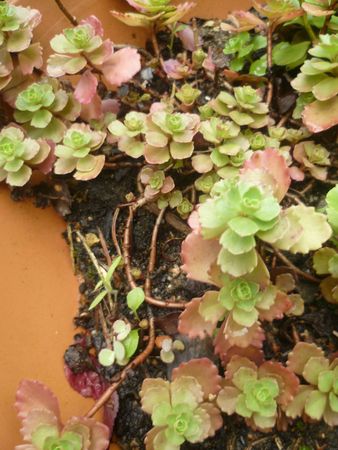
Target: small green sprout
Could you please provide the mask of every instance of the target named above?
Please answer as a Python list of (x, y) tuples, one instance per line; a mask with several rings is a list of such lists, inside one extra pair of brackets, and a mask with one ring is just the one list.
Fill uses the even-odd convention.
[(91, 310), (98, 306), (106, 296), (111, 294), (116, 295), (116, 291), (112, 285), (112, 279), (115, 271), (121, 262), (123, 257), (119, 256), (113, 260), (111, 265), (108, 270), (109, 271), (104, 272), (104, 269), (101, 268), (101, 274), (100, 281), (96, 285), (94, 291), (95, 292), (100, 289), (102, 289), (93, 300), (88, 309)]
[(127, 364), (137, 349), (139, 341), (139, 333), (137, 329), (132, 330), (131, 325), (123, 320), (116, 320), (113, 325), (113, 341), (112, 348), (105, 348), (101, 349), (98, 355), (98, 359), (100, 364), (105, 367), (111, 367), (115, 362), (119, 365), (123, 366)]
[(130, 310), (133, 311), (134, 314), (137, 318), (137, 312), (139, 308), (143, 303), (145, 299), (145, 295), (143, 290), (141, 287), (137, 287), (133, 289), (127, 294), (127, 304)]
[(163, 362), (167, 364), (171, 364), (175, 359), (175, 355), (174, 351), (176, 350), (179, 351), (183, 351), (185, 348), (184, 343), (180, 340), (174, 340), (174, 342), (171, 338), (167, 338), (162, 341), (162, 342), (160, 354), (160, 357)]

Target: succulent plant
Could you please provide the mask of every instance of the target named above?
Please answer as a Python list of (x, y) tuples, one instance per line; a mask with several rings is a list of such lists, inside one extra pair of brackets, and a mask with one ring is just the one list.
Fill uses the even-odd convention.
[(316, 132), (324, 130), (337, 124), (337, 115), (334, 111), (338, 110), (338, 83), (337, 74), (338, 34), (325, 34), (319, 36), (320, 42), (308, 51), (313, 58), (306, 60), (302, 66), (298, 75), (292, 82), (292, 87), (301, 93), (312, 93), (315, 99), (315, 101), (305, 106), (302, 116), (305, 124), (311, 131)]
[(329, 156), (330, 154), (323, 145), (317, 144), (313, 141), (303, 141), (295, 145), (293, 153), (294, 159), (300, 163), (303, 170), (308, 170), (314, 178), (321, 180), (325, 180), (327, 176), (327, 168), (324, 166), (329, 166), (330, 162)]
[(217, 403), (222, 411), (230, 415), (236, 412), (239, 415), (245, 418), (248, 424), (254, 428), (266, 431), (275, 426), (278, 414), (279, 407), (288, 405), (298, 390), (299, 381), (295, 375), (279, 363), (268, 361), (257, 367), (255, 363), (244, 357), (238, 356), (233, 356), (227, 365), (226, 370), (224, 386), (217, 396)]
[(82, 417), (71, 417), (64, 426), (61, 421), (58, 401), (52, 392), (43, 384), (37, 381), (24, 380), (20, 384), (16, 396), (16, 401), (15, 405), (22, 424), (21, 432), (26, 443), (15, 447), (16, 450), (26, 448), (32, 450), (48, 450), (52, 449), (65, 450), (84, 450), (88, 448), (94, 448), (97, 450), (105, 450), (109, 444), (109, 430), (107, 426), (95, 420)]
[(298, 375), (303, 377), (308, 384), (301, 385), (298, 393), (290, 404), (285, 407), (286, 416), (294, 418), (300, 416), (304, 413), (312, 419), (317, 420), (323, 420), (331, 426), (337, 426), (338, 422), (338, 358), (330, 360), (325, 358), (323, 350), (314, 344), (298, 342), (288, 357), (288, 368)]
[(117, 19), (130, 26), (152, 27), (155, 23), (158, 30), (166, 26), (177, 22), (191, 9), (196, 5), (192, 2), (181, 3), (176, 6), (171, 4), (171, 0), (127, 0), (130, 5), (138, 11), (137, 13), (132, 12), (122, 13), (115, 11), (111, 11), (111, 14)]
[(159, 164), (167, 162), (171, 158), (180, 160), (188, 158), (192, 155), (194, 148), (194, 144), (193, 139), (199, 128), (200, 122), (199, 116), (195, 114), (184, 113), (176, 113), (172, 114), (164, 111), (156, 111), (151, 113), (148, 119), (147, 130), (145, 136), (146, 146), (144, 155), (147, 162), (153, 164)]
[(145, 146), (144, 142), (140, 139), (147, 129), (146, 124), (147, 114), (132, 111), (132, 112), (127, 113), (123, 122), (119, 120), (113, 120), (108, 126), (109, 131), (118, 141), (118, 146), (119, 150), (134, 158), (138, 158), (144, 154)]
[(338, 35), (319, 35), (320, 42), (308, 51), (314, 58), (306, 61), (301, 68), (301, 72), (292, 83), (293, 88), (301, 92), (312, 92), (316, 99), (322, 101), (328, 100), (338, 94), (337, 80), (337, 74), (336, 61), (338, 53)]
[(229, 92), (222, 91), (215, 99), (210, 102), (210, 106), (220, 115), (230, 117), (234, 122), (240, 126), (248, 125), (251, 128), (262, 128), (268, 124), (268, 108), (267, 104), (263, 102), (261, 94), (250, 86), (246, 85), (247, 86), (235, 87), (234, 90), (234, 95), (227, 93)]
[(46, 79), (38, 82), (30, 84), (27, 88), (19, 93), (16, 99), (14, 116), (17, 122), (21, 124), (25, 124), (28, 134), (32, 137), (41, 137), (53, 140), (55, 142), (60, 142), (66, 129), (65, 125), (61, 119), (68, 120), (75, 120), (78, 116), (80, 112), (80, 106), (74, 99), (72, 95), (61, 89), (59, 84), (56, 80)]
[(106, 136), (105, 132), (93, 131), (88, 125), (82, 124), (73, 124), (67, 131), (64, 136), (62, 144), (58, 144), (55, 149), (55, 154), (58, 158), (55, 164), (54, 172), (57, 174), (67, 174), (75, 171), (74, 178), (81, 180), (89, 180), (95, 178), (101, 171), (104, 165), (105, 159), (105, 155), (92, 155), (91, 153), (99, 148), (103, 143)]
[(224, 178), (237, 175), (238, 171), (231, 171), (231, 168), (221, 169), (226, 166), (241, 167), (245, 161), (251, 156), (251, 151), (249, 151), (250, 143), (246, 136), (240, 132), (240, 127), (231, 120), (223, 120), (217, 117), (213, 117), (210, 119), (201, 123), (200, 131), (206, 141), (211, 143), (215, 146), (211, 150), (210, 156), (204, 155), (194, 156), (192, 164), (197, 172), (202, 173), (209, 171), (214, 167), (218, 175)]
[(74, 93), (75, 97), (80, 103), (87, 104), (91, 103), (96, 94), (96, 90), (98, 83), (95, 72), (101, 73), (105, 82), (111, 85), (118, 86), (128, 81), (141, 69), (140, 56), (135, 48), (126, 47), (114, 53), (113, 43), (108, 39), (103, 41), (103, 28), (101, 23), (97, 17), (92, 15), (73, 28), (64, 29), (62, 34), (59, 34), (52, 38), (50, 44), (52, 48), (56, 53), (49, 57), (47, 63), (47, 71), (50, 76), (55, 77), (59, 77), (68, 74), (73, 75), (83, 72)]
[(197, 99), (201, 94), (200, 90), (195, 88), (189, 84), (185, 84), (181, 86), (181, 87), (176, 93), (175, 95), (184, 105), (189, 106), (193, 105)]
[(149, 166), (145, 166), (141, 171), (140, 176), (141, 183), (145, 185), (144, 195), (146, 199), (150, 199), (155, 197), (159, 194), (167, 194), (175, 188), (175, 184), (171, 176), (166, 176), (164, 171), (160, 170), (156, 170)]
[(46, 160), (52, 150), (46, 141), (40, 140), (36, 140), (26, 137), (24, 133), (20, 128), (13, 126), (9, 126), (2, 129), (0, 133), (0, 181), (6, 180), (7, 183), (12, 186), (23, 186), (30, 180), (33, 169)]
[[(237, 278), (222, 276), (219, 282), (220, 291), (208, 291), (200, 298), (196, 298), (189, 302), (184, 312), (179, 317), (179, 331), (183, 334), (187, 334), (190, 338), (211, 336), (215, 333), (218, 323), (223, 322), (217, 334), (214, 343), (217, 353), (226, 353), (227, 349), (235, 345), (246, 349), (250, 344), (260, 348), (264, 336), (260, 335), (259, 321), (279, 319), (293, 307), (293, 303), (286, 294), (270, 283), (267, 277), (263, 262), (259, 260), (258, 266), (249, 276)], [(190, 269), (189, 264), (185, 264), (184, 269)], [(213, 279), (208, 281), (214, 284), (217, 280)], [(218, 345), (222, 340), (222, 346)], [(226, 344), (227, 348), (223, 349)]]
[(17, 6), (6, 1), (0, 1), (0, 51), (1, 61), (0, 84), (0, 90), (6, 87), (12, 81), (19, 81), (20, 77), (15, 69), (19, 69), (21, 76), (31, 74), (35, 68), (39, 68), (43, 65), (41, 56), (42, 50), (39, 44), (31, 44), (33, 35), (32, 31), (41, 22), (41, 15), (38, 10)]
[(203, 442), (207, 438), (214, 435), (222, 424), (222, 419), (218, 409), (209, 399), (209, 395), (214, 395), (220, 390), (219, 379), (217, 369), (207, 358), (191, 360), (173, 371), (173, 381), (169, 382), (159, 378), (144, 379), (140, 393), (142, 409), (151, 416), (154, 427), (147, 434), (145, 442), (147, 450), (162, 448), (170, 450), (178, 450), (185, 441), (193, 443)]
[(230, 281), (220, 290), (219, 297), (219, 301), (226, 310), (231, 312), (233, 320), (240, 325), (247, 327), (251, 326), (258, 320), (260, 307), (265, 310), (269, 309), (274, 304), (277, 292), (277, 289), (271, 285), (268, 288), (261, 291), (259, 284), (242, 278), (237, 278), (231, 281)]
[(236, 276), (240, 276), (252, 271), (257, 266), (257, 259), (255, 235), (272, 229), (278, 221), (281, 209), (276, 199), (271, 195), (266, 195), (260, 188), (241, 181), (237, 184), (224, 181), (220, 181), (214, 185), (210, 199), (199, 207), (198, 212), (202, 231), (202, 235), (205, 239), (218, 238), (222, 248), (218, 256), (218, 263), (221, 267), (223, 272)]
[(267, 67), (267, 61), (266, 54), (259, 59), (253, 61), (253, 53), (266, 47), (267, 43), (266, 37), (258, 34), (251, 36), (248, 31), (242, 31), (230, 37), (226, 42), (223, 51), (224, 55), (232, 55), (232, 57), (229, 66), (231, 70), (238, 71), (242, 71), (246, 63), (251, 62), (250, 66), (249, 73), (254, 75), (261, 76), (265, 74)]

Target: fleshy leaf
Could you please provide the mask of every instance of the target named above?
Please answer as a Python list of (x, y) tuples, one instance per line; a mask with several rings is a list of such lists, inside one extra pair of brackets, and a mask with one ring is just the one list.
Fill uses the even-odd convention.
[(186, 306), (184, 310), (180, 315), (179, 320), (178, 327), (179, 333), (187, 335), (192, 339), (198, 336), (201, 340), (207, 336), (211, 336), (217, 324), (207, 321), (203, 317), (199, 312), (200, 302), (201, 304), (201, 299), (192, 299)]
[(296, 343), (296, 345), (288, 356), (287, 367), (292, 371), (298, 375), (302, 375), (305, 366), (308, 360), (312, 357), (321, 357), (325, 355), (322, 349), (313, 344), (302, 342)]
[(136, 49), (128, 47), (117, 51), (100, 67), (106, 79), (111, 85), (115, 86), (119, 86), (123, 83), (129, 81), (141, 68), (140, 56)]
[(202, 387), (205, 399), (207, 399), (210, 394), (215, 394), (219, 391), (221, 387), (220, 383), (222, 378), (218, 374), (218, 370), (216, 366), (207, 358), (201, 358), (199, 359), (192, 359), (186, 363), (181, 363), (180, 366), (174, 369), (172, 375), (172, 379), (175, 380), (180, 377), (185, 376), (194, 377)]
[(98, 83), (97, 79), (90, 69), (88, 69), (82, 74), (80, 79), (76, 86), (74, 93), (74, 97), (82, 104), (88, 104), (92, 101), (94, 96), (95, 96)]

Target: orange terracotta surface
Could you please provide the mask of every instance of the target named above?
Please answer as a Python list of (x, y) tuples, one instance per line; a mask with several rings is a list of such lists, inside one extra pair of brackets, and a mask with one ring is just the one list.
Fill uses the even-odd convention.
[[(61, 235), (65, 228), (63, 220), (51, 209), (43, 210), (37, 209), (29, 202), (14, 203), (10, 200), (8, 189), (0, 186), (0, 268), (1, 290), (0, 339), (1, 344), (0, 359), (0, 414), (1, 418), (0, 435), (0, 450), (13, 450), (14, 446), (20, 443), (19, 426), (13, 406), (16, 387), (22, 378), (39, 379), (48, 385), (59, 397), (64, 420), (71, 415), (83, 414), (91, 404), (90, 400), (84, 399), (69, 387), (64, 377), (62, 358), (65, 349), (71, 343), (74, 332), (72, 318), (76, 313), (78, 296), (77, 281), (72, 272), (68, 248)], [(129, 28), (115, 21), (107, 12), (112, 9), (127, 10), (126, 2), (122, 0), (63, 0), (66, 7), (79, 19), (95, 13), (103, 22), (106, 34), (118, 43), (142, 44), (146, 38), (143, 30)], [(64, 27), (69, 25), (52, 0), (24, 0), (16, 2), (37, 8), (43, 13), (43, 21), (37, 30), (37, 35), (43, 45), (48, 49), (48, 40)], [(197, 0), (197, 6), (193, 12), (197, 16), (206, 18), (217, 17), (225, 17), (228, 10), (248, 7), (251, 0)]]

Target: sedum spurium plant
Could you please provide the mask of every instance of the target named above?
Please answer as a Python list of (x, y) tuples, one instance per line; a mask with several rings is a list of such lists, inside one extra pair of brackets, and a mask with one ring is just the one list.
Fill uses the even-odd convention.
[(57, 35), (51, 40), (50, 44), (52, 48), (56, 53), (50, 56), (47, 63), (47, 71), (50, 76), (55, 77), (59, 77), (66, 74), (71, 75), (82, 74), (80, 79), (77, 84), (74, 94), (75, 98), (82, 104), (90, 104), (97, 96), (96, 92), (98, 84), (97, 73), (103, 76), (103, 79), (108, 86), (119, 86), (123, 83), (129, 80), (141, 69), (140, 56), (135, 48), (127, 47), (114, 52), (113, 44), (109, 39), (103, 40), (103, 28), (101, 23), (96, 16), (90, 16), (75, 27), (65, 29), (62, 34)]
[(32, 84), (18, 94), (15, 103), (14, 119), (25, 127), (29, 136), (36, 138), (39, 137), (50, 139), (57, 143), (61, 141), (66, 129), (65, 121), (75, 121), (80, 113), (80, 106), (71, 93), (68, 93), (62, 88), (57, 80), (47, 78)]
[(281, 407), (287, 407), (293, 399), (298, 390), (299, 381), (297, 377), (280, 363), (268, 361), (257, 367), (256, 364), (247, 358), (239, 356), (233, 356), (227, 365), (225, 376), (225, 381), (222, 388), (217, 397), (217, 403), (222, 411), (230, 415), (236, 412), (240, 416), (244, 417), (253, 428), (265, 431), (270, 429), (275, 426)]
[(91, 448), (97, 450), (106, 450), (109, 444), (109, 430), (107, 426), (93, 419), (89, 419), (84, 417), (72, 417), (63, 425), (61, 421), (60, 412), (58, 401), (54, 394), (43, 384), (37, 381), (25, 380), (20, 383), (17, 391), (15, 404), (22, 427), (21, 431), (25, 444), (16, 446), (15, 449), (19, 450), (24, 448), (28, 450), (49, 450), (53, 449), (62, 450), (85, 450)]
[(11, 186), (23, 186), (30, 180), (33, 168), (39, 168), (43, 171), (41, 164), (46, 161), (51, 152), (51, 146), (45, 141), (40, 139), (36, 140), (31, 138), (26, 137), (23, 130), (16, 126), (9, 126), (2, 129), (0, 133), (0, 181), (4, 180)]
[(309, 54), (313, 57), (304, 62), (297, 77), (291, 83), (294, 89), (301, 93), (312, 93), (314, 101), (305, 106), (303, 113), (304, 124), (313, 132), (318, 132), (329, 128), (337, 124), (338, 96), (337, 64), (338, 52), (338, 34), (331, 34), (319, 35), (319, 43), (309, 50)]
[(87, 124), (73, 124), (66, 132), (63, 138), (62, 144), (55, 145), (55, 154), (57, 158), (54, 169), (55, 174), (67, 174), (75, 171), (74, 178), (78, 180), (89, 180), (95, 178), (100, 173), (103, 168), (105, 160), (105, 155), (95, 155), (90, 154), (101, 147), (106, 137), (106, 133), (99, 131), (93, 131)]
[(222, 425), (223, 421), (219, 410), (212, 400), (220, 389), (220, 377), (217, 369), (207, 357), (200, 359), (193, 359), (181, 365), (173, 371), (172, 382), (157, 378), (147, 378), (143, 382), (140, 394), (141, 398), (142, 409), (151, 416), (154, 428), (149, 431), (145, 441), (147, 450), (165, 449), (170, 450), (178, 450), (185, 441), (193, 443), (203, 442), (207, 438), (213, 436)]
[(268, 123), (268, 107), (263, 101), (261, 93), (249, 86), (234, 87), (234, 95), (228, 93), (223, 91), (217, 96), (215, 100), (211, 101), (210, 105), (215, 112), (220, 115), (230, 117), (236, 124), (241, 126), (246, 125), (255, 129), (265, 127)]
[(285, 409), (286, 415), (293, 418), (300, 416), (304, 413), (312, 419), (317, 420), (322, 419), (331, 426), (337, 426), (338, 422), (338, 357), (330, 360), (324, 356), (323, 350), (315, 345), (303, 342), (298, 342), (288, 357), (288, 368), (296, 374), (303, 377), (307, 384), (301, 385), (299, 392)]
[[(115, 181), (114, 176), (99, 175), (103, 169), (123, 168), (137, 180), (139, 199), (132, 192), (126, 196), (130, 215), (145, 204), (153, 203), (154, 210), (169, 208), (176, 210), (160, 216), (184, 232), (186, 218), (192, 230), (182, 243), (183, 269), (189, 278), (203, 283), (199, 296), (184, 304), (174, 333), (166, 331), (159, 353), (170, 374), (173, 366), (189, 357), (190, 342), (177, 340), (176, 332), (212, 343), (215, 359), (226, 369), (223, 382), (210, 358), (192, 359), (173, 370), (170, 382), (160, 378), (144, 380), (140, 395), (143, 410), (151, 416), (154, 427), (146, 436), (147, 450), (177, 450), (186, 442), (200, 445), (222, 426), (221, 412), (242, 416), (250, 427), (265, 431), (284, 425), (286, 416), (292, 418), (303, 415), (333, 425), (337, 423), (336, 360), (324, 358), (322, 351), (309, 344), (299, 343), (290, 354), (288, 368), (275, 361), (264, 362), (265, 323), (306, 312), (308, 300), (301, 297), (302, 288), (291, 272), (319, 285), (324, 299), (337, 304), (338, 188), (329, 191), (324, 209), (306, 205), (308, 185), (323, 193), (332, 179), (337, 101), (337, 3), (328, 1), (269, 0), (252, 2), (256, 12), (235, 11), (219, 28), (232, 34), (224, 36), (224, 53), (230, 55), (231, 65), (223, 71), (215, 57), (213, 44), (209, 49), (197, 27), (185, 26), (178, 22), (193, 3), (173, 5), (170, 0), (127, 0), (136, 12), (112, 14), (126, 24), (150, 28), (154, 54), (124, 46), (119, 50), (105, 37), (101, 22), (94, 16), (78, 20), (51, 39), (52, 55), (47, 59), (46, 75), (41, 69), (41, 47), (33, 41), (32, 31), (40, 21), (39, 12), (0, 0), (0, 87), (5, 105), (5, 126), (0, 132), (0, 179), (15, 187), (27, 184), (34, 169), (53, 173), (47, 184), (62, 180), (64, 187), (99, 177)], [(150, 269), (145, 278), (131, 263), (132, 219), (124, 232), (122, 252), (128, 279), (146, 280), (144, 288), (131, 285), (126, 289), (127, 314), (110, 310), (122, 293), (116, 289), (114, 271), (123, 262), (121, 255), (105, 265), (99, 252), (86, 248), (100, 278), (84, 308), (91, 319), (99, 315), (104, 338), (90, 355), (92, 370), (79, 376), (82, 393), (100, 380), (100, 396), (114, 372), (121, 380), (151, 353), (160, 321), (153, 326), (149, 280), (157, 282)], [(21, 413), (27, 450), (102, 450), (108, 448), (107, 428), (89, 419), (73, 418), (63, 427), (53, 399), (39, 383), (23, 383), (24, 399), (39, 397), (38, 404), (31, 400), (32, 412)], [(314, 270), (321, 280), (298, 268), (298, 256), (313, 252)], [(274, 256), (285, 261), (290, 273), (281, 268)], [(164, 327), (172, 327), (173, 318), (165, 316)], [(156, 260), (152, 241), (150, 265)], [(155, 304), (167, 306), (165, 299), (155, 299)], [(110, 260), (109, 241), (103, 254)], [(312, 136), (331, 127), (330, 134)], [(12, 123), (11, 109), (20, 128)], [(301, 376), (309, 385), (298, 385)], [(155, 92), (159, 80), (163, 91)], [(153, 238), (161, 223), (155, 223)], [(152, 103), (152, 96), (162, 100)]]
[(156, 26), (157, 30), (159, 30), (169, 25), (174, 24), (180, 20), (187, 12), (195, 6), (195, 2), (185, 2), (178, 5), (173, 5), (171, 0), (126, 0), (138, 13), (132, 12), (123, 13), (115, 11), (111, 11), (111, 14), (117, 19), (130, 26), (143, 27), (147, 28)]
[(1, 62), (0, 79), (0, 91), (9, 86), (17, 83), (23, 80), (23, 76), (32, 74), (33, 70), (42, 66), (42, 49), (39, 43), (32, 43), (33, 31), (39, 24), (41, 20), (41, 15), (38, 10), (19, 6), (7, 1), (0, 1), (0, 58)]

